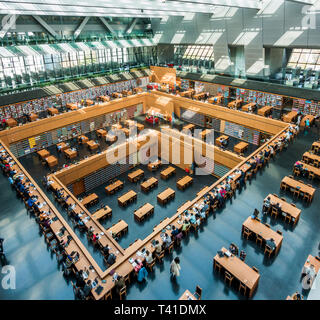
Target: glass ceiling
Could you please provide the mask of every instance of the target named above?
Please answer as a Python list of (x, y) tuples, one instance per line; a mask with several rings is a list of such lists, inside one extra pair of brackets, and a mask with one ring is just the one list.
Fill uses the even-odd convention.
[(216, 6), (247, 8), (259, 10), (263, 1), (255, 0), (134, 0), (120, 0), (116, 1), (106, 0), (93, 0), (89, 1), (81, 0), (77, 1), (71, 0), (8, 0), (1, 3), (0, 12), (2, 14), (46, 15), (87, 16), (98, 16), (103, 17), (116, 16), (120, 17), (124, 16), (141, 17), (158, 17), (172, 15), (182, 16), (186, 13), (194, 13), (198, 12), (205, 13), (213, 13)]

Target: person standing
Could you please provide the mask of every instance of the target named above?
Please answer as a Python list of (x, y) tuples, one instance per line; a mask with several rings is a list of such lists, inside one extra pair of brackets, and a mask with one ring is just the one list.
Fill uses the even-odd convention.
[(172, 279), (176, 279), (176, 277), (180, 276), (180, 272), (181, 268), (180, 265), (180, 261), (179, 257), (176, 257), (171, 263), (170, 267), (170, 271), (171, 277)]

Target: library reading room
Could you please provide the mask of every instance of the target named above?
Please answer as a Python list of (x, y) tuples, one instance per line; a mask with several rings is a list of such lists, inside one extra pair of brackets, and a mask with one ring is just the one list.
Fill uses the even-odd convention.
[(318, 190), (320, 175), (320, 2), (313, 0), (209, 0), (193, 1), (175, 0), (123, 1), (95, 0), (89, 1), (1, 1), (0, 64), (0, 264), (0, 300), (125, 300), (174, 300), (320, 300), (320, 228)]

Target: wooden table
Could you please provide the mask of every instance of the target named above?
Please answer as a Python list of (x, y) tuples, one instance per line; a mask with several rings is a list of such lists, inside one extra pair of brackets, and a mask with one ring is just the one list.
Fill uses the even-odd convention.
[(50, 152), (45, 149), (43, 149), (37, 152), (37, 153), (41, 159), (44, 159), (50, 156)]
[(118, 130), (122, 129), (122, 125), (120, 124), (113, 124), (111, 128), (113, 129), (111, 130)]
[(203, 99), (206, 95), (206, 92), (202, 92), (200, 93), (196, 94), (192, 97), (197, 100)]
[(76, 158), (77, 156), (77, 151), (75, 150), (73, 150), (70, 148), (66, 149), (64, 151), (65, 156), (70, 159)]
[(47, 157), (45, 160), (50, 168), (54, 167), (54, 166), (58, 165), (58, 160), (55, 156), (51, 155), (52, 156)]
[(93, 150), (98, 149), (99, 146), (100, 145), (93, 140), (91, 140), (87, 142), (86, 143), (90, 150)]
[[(218, 263), (227, 271), (243, 284), (249, 292), (249, 297), (251, 297), (256, 289), (260, 278), (260, 274), (253, 269), (244, 262), (237, 257), (233, 255), (229, 257), (225, 256), (221, 257), (217, 254), (213, 259), (214, 264)], [(223, 247), (220, 251), (225, 252), (228, 250)]]
[(153, 188), (157, 186), (158, 186), (158, 179), (157, 179), (153, 177), (152, 177), (139, 185), (141, 186), (141, 190), (145, 192), (147, 192), (151, 190)]
[(300, 123), (300, 126), (303, 127), (305, 126), (305, 123), (308, 118), (309, 120), (310, 126), (314, 123), (315, 119), (316, 118), (312, 115), (305, 115), (302, 119)]
[(144, 171), (140, 169), (139, 169), (135, 170), (135, 171), (128, 174), (128, 180), (131, 182), (136, 182), (140, 180), (144, 175)]
[(130, 191), (126, 193), (118, 198), (118, 204), (121, 206), (125, 206), (130, 202), (132, 202), (136, 200), (137, 198), (137, 193), (135, 191), (131, 190)]
[(251, 110), (252, 111), (254, 111), (256, 108), (256, 103), (252, 102), (253, 103), (249, 103), (243, 106), (242, 107), (242, 111), (246, 111), (247, 112)]
[(117, 92), (113, 92), (115, 93), (112, 93), (112, 97), (115, 98), (121, 98), (122, 96), (122, 94)]
[(151, 163), (149, 163), (147, 167), (149, 171), (155, 171), (160, 168), (161, 164), (162, 164), (160, 159), (157, 160)]
[(200, 134), (201, 139), (203, 140), (207, 137), (206, 136), (213, 133), (213, 130), (211, 129), (204, 129)]
[[(277, 203), (281, 204), (281, 210), (286, 214), (291, 216), (291, 222), (293, 219), (293, 224), (296, 225), (296, 224), (299, 220), (301, 212), (301, 210), (291, 204), (286, 201), (283, 200), (277, 196), (272, 194), (269, 194), (265, 199), (265, 200), (269, 197), (270, 197), (270, 201), (273, 203)], [(272, 206), (272, 204), (271, 203), (271, 208)]]
[(188, 290), (184, 290), (186, 291), (180, 296), (179, 300), (197, 300), (195, 296)]
[(157, 195), (157, 199), (159, 203), (164, 204), (165, 204), (170, 201), (170, 200), (175, 198), (175, 191), (173, 189), (169, 188), (166, 189)]
[(248, 148), (249, 144), (245, 142), (240, 142), (234, 146), (234, 151), (238, 153), (242, 153)]
[(195, 126), (194, 124), (187, 124), (189, 125), (185, 125), (182, 130), (183, 131), (189, 131), (190, 130), (192, 132), (194, 130)]
[(315, 177), (319, 179), (320, 179), (320, 168), (318, 168), (303, 162), (301, 162), (303, 167), (303, 169), (307, 169), (309, 173), (310, 172), (314, 173)]
[(178, 94), (182, 97), (191, 97), (195, 92), (195, 90), (191, 89), (193, 90), (189, 90), (181, 92)]
[(85, 143), (89, 141), (89, 138), (87, 136), (83, 135), (82, 135), (78, 137), (78, 142), (81, 143)]
[(105, 187), (105, 190), (108, 195), (113, 194), (117, 191), (123, 188), (123, 184), (124, 185), (122, 181), (118, 180), (113, 183)]
[(175, 174), (176, 170), (174, 167), (170, 166), (169, 167), (162, 171), (161, 171), (160, 175), (162, 179), (166, 180), (171, 176), (174, 174)]
[(107, 217), (111, 217), (112, 213), (112, 209), (108, 206), (106, 205), (105, 207), (98, 210), (93, 214), (92, 215), (92, 219), (97, 220)]
[(271, 106), (265, 106), (259, 109), (258, 110), (258, 115), (265, 116), (267, 116), (271, 114), (273, 109), (273, 107)]
[(117, 136), (116, 135), (112, 135), (108, 134), (106, 136), (106, 140), (110, 142), (115, 142), (117, 140)]
[(309, 195), (310, 195), (312, 201), (315, 191), (316, 191), (315, 188), (309, 186), (287, 176), (282, 179), (281, 184), (284, 184), (290, 187), (290, 189), (292, 188), (296, 189), (296, 187), (300, 187), (300, 191)]
[(154, 206), (149, 203), (146, 203), (138, 209), (134, 211), (134, 215), (135, 219), (139, 221), (140, 222), (144, 220), (144, 218), (154, 213)]
[(112, 233), (113, 236), (116, 237), (120, 236), (122, 233), (127, 232), (128, 228), (128, 224), (123, 220), (120, 220), (119, 222), (115, 224), (110, 228), (107, 231), (107, 232)]
[(179, 190), (184, 190), (193, 183), (193, 178), (187, 175), (185, 176), (179, 180), (178, 180), (176, 184)]
[(229, 140), (229, 136), (225, 135), (223, 135), (217, 138), (216, 139), (215, 141), (218, 146), (222, 146), (222, 142), (225, 140), (229, 141), (227, 140)]
[(94, 102), (92, 100), (88, 99), (87, 98), (86, 103), (87, 106), (94, 105)]
[[(245, 227), (250, 230), (253, 234), (258, 235), (260, 235), (264, 240), (265, 241), (270, 239), (273, 238), (275, 242), (276, 247), (274, 251), (275, 256), (278, 253), (283, 241), (283, 236), (279, 234), (278, 233), (256, 219), (252, 219), (250, 215), (243, 224), (242, 227), (242, 233)], [(264, 243), (264, 247), (265, 245), (267, 243)]]
[(12, 118), (10, 118), (6, 120), (6, 122), (7, 126), (12, 127), (18, 126), (16, 125), (18, 124), (16, 120)]
[(38, 119), (38, 115), (34, 113), (32, 113), (28, 116), (30, 117), (30, 121), (36, 121)]
[[(57, 145), (58, 150), (59, 151), (61, 152), (69, 148), (69, 145), (66, 143), (64, 142), (60, 142), (62, 143), (58, 143)], [(62, 147), (60, 148), (58, 148), (58, 147)]]
[(110, 97), (108, 96), (100, 96), (97, 98), (101, 101), (105, 102), (109, 102), (110, 101)]
[(86, 207), (90, 206), (98, 202), (99, 200), (99, 198), (97, 194), (93, 193), (89, 195), (84, 198), (82, 198), (84, 199), (80, 202)]
[(236, 108), (236, 109), (240, 107), (242, 102), (242, 100), (235, 100), (228, 103), (228, 105), (229, 108)]
[(96, 132), (98, 137), (105, 137), (107, 135), (107, 131), (103, 129), (98, 129)]
[(313, 154), (309, 152), (306, 152), (304, 153), (302, 158), (304, 162), (309, 163), (309, 162), (314, 163), (316, 162), (320, 163), (320, 156), (315, 154)]
[(66, 105), (67, 109), (72, 110), (77, 110), (78, 108), (76, 104), (74, 103), (67, 103)]
[(218, 104), (222, 102), (223, 96), (213, 96), (215, 97), (210, 97), (208, 100), (209, 103), (218, 103)]
[(293, 122), (296, 118), (297, 118), (298, 114), (296, 111), (292, 111), (288, 113), (283, 116), (283, 121), (289, 123)]
[(58, 114), (59, 113), (58, 109), (51, 107), (53, 108), (48, 108), (47, 110), (50, 115)]

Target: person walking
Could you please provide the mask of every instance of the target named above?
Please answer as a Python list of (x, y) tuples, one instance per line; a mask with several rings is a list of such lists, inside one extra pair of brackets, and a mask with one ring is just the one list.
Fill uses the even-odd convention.
[(174, 280), (176, 279), (176, 277), (180, 276), (180, 272), (181, 268), (180, 265), (180, 261), (179, 257), (177, 257), (171, 262), (170, 269), (171, 279)]

